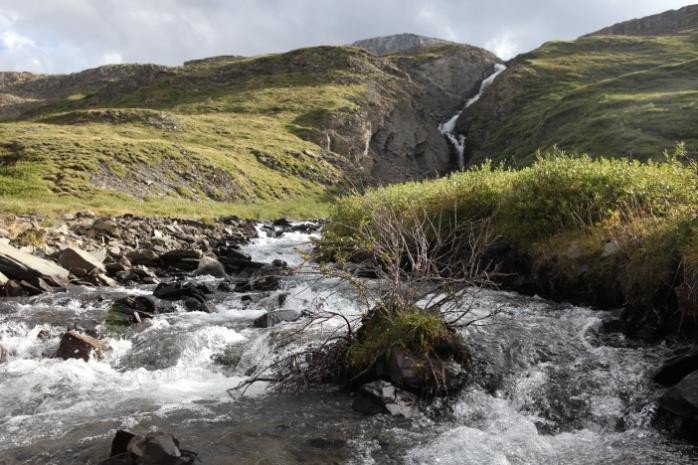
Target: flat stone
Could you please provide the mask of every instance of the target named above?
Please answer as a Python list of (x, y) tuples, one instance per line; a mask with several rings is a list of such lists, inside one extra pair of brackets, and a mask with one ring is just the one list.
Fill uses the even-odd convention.
[(106, 272), (104, 265), (99, 259), (88, 252), (78, 248), (71, 247), (62, 250), (58, 258), (59, 264), (77, 276), (83, 277), (95, 270), (102, 272)]
[(70, 272), (66, 269), (51, 261), (21, 251), (11, 246), (0, 244), (0, 272), (10, 279), (14, 279), (30, 281), (43, 277), (56, 278), (62, 282), (68, 279)]

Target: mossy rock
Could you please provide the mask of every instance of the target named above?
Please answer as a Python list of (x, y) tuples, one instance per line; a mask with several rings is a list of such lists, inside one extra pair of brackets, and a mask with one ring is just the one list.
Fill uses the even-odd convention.
[(364, 318), (364, 322), (347, 350), (347, 359), (350, 377), (350, 385), (354, 386), (377, 380), (386, 380), (398, 387), (425, 397), (449, 394), (458, 390), (465, 384), (470, 361), (468, 349), (460, 336), (445, 324), (440, 314), (415, 308), (386, 312), (385, 308), (380, 307), (373, 310)]

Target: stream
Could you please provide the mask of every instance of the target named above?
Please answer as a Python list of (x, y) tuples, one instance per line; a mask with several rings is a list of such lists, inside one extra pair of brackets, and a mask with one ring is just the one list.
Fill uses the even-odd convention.
[[(253, 295), (251, 302), (234, 293), (216, 294), (216, 313), (185, 312), (183, 308), (115, 333), (101, 326), (112, 300), (127, 294), (152, 294), (152, 285), (135, 288), (73, 288), (68, 293), (48, 294), (29, 299), (7, 299), (0, 302), (0, 342), (11, 354), (0, 367), (0, 465), (95, 464), (106, 458), (115, 429), (126, 429), (140, 433), (155, 429), (173, 433), (187, 449), (196, 450), (205, 465), (246, 464), (583, 465), (685, 465), (698, 461), (697, 449), (659, 434), (650, 424), (660, 387), (651, 382), (651, 373), (671, 352), (672, 347), (636, 345), (619, 334), (602, 332), (601, 324), (611, 313), (498, 291), (480, 291), (474, 294), (474, 314), (502, 310), (496, 317), (462, 331), (472, 349), (481, 379), (448, 402), (448, 408), (435, 408), (409, 419), (381, 415), (368, 418), (352, 410), (350, 394), (331, 388), (301, 393), (275, 393), (262, 383), (254, 384), (243, 397), (226, 392), (277, 356), (322, 339), (343, 324), (332, 320), (297, 334), (304, 322), (287, 323), (268, 329), (252, 328), (252, 321), (269, 310), (281, 308), (303, 310), (319, 304), (344, 315), (358, 315), (361, 310), (341, 281), (319, 277), (311, 265), (304, 265), (304, 251), (310, 250), (310, 235), (293, 232), (274, 239), (263, 234), (243, 248), (255, 261), (283, 260), (301, 270), (283, 281), (281, 290)], [(97, 327), (113, 348), (100, 360), (63, 360), (51, 358), (66, 327)]]

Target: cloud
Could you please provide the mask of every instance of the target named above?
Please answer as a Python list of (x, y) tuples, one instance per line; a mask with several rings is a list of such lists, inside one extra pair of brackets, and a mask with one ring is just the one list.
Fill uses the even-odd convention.
[(620, 21), (655, 13), (689, 4), (687, 0), (543, 0), (532, 2), (512, 0), (341, 0), (73, 0), (2, 0), (3, 6), (0, 16), (0, 69), (45, 72), (71, 72), (109, 62), (148, 62), (175, 65), (189, 59), (225, 54), (253, 55), (321, 44), (345, 44), (358, 39), (402, 32), (411, 32), (484, 46), (505, 58), (532, 49), (549, 40), (566, 40)]

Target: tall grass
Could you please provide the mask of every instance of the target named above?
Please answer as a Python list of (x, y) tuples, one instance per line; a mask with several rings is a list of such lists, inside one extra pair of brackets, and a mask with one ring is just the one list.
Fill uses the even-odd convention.
[(685, 148), (681, 144), (671, 153), (665, 154), (665, 162), (643, 162), (625, 159), (592, 159), (586, 155), (578, 156), (556, 149), (540, 154), (532, 165), (518, 170), (488, 163), (476, 168), (434, 181), (416, 182), (386, 187), (340, 199), (333, 208), (321, 247), (324, 252), (345, 260), (371, 247), (366, 238), (355, 235), (357, 224), (365, 228), (376, 222), (384, 204), (390, 205), (393, 211), (402, 212), (405, 224), (409, 223), (417, 212), (423, 212), (435, 221), (442, 217), (459, 218), (455, 228), (476, 220), (489, 219), (500, 244), (505, 245), (504, 249), (528, 256), (533, 267), (552, 269), (556, 277), (570, 285), (584, 285), (591, 294), (600, 286), (617, 286), (626, 303), (648, 308), (670, 306), (675, 297), (666, 295), (667, 290), (687, 283), (695, 273), (683, 273), (681, 269), (698, 270), (698, 179), (696, 165), (684, 163)]

